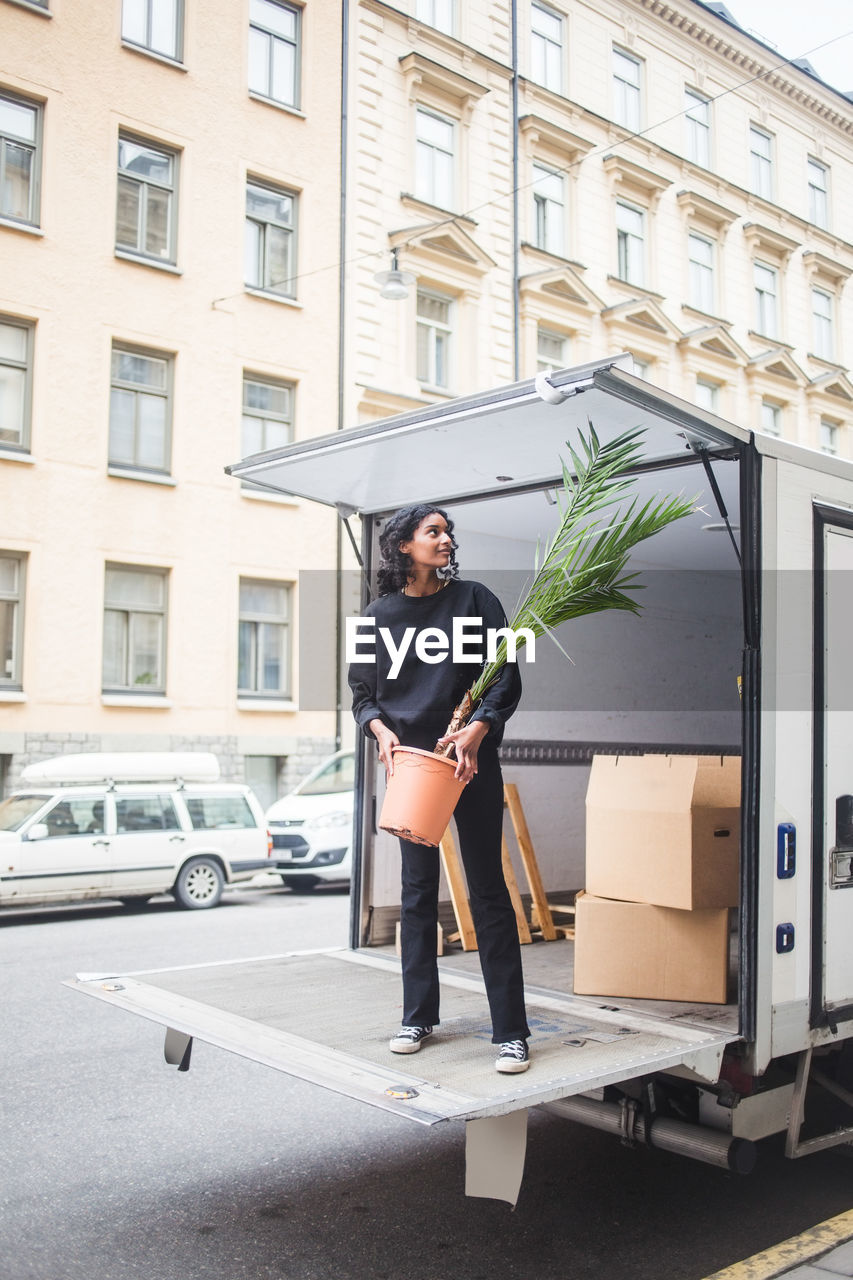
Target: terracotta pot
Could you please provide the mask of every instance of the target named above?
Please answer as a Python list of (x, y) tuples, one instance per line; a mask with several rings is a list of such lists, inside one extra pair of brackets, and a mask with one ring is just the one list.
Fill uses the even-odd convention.
[(386, 791), (379, 822), (380, 828), (394, 835), (418, 844), (437, 846), (443, 836), (465, 784), (453, 776), (457, 762), (417, 748), (398, 746), (393, 748), (394, 772), (387, 780)]

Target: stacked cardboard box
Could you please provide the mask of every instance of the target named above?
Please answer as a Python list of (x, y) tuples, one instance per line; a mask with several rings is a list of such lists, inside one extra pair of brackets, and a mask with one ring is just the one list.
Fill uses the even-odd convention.
[(734, 756), (594, 756), (586, 802), (586, 890), (576, 901), (574, 991), (579, 994), (723, 1003), (727, 1000), (729, 908), (737, 904), (739, 880), (740, 759)]

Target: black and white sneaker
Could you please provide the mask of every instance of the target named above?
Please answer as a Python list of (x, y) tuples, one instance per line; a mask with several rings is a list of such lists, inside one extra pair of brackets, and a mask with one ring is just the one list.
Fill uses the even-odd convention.
[(400, 1054), (411, 1054), (419, 1051), (425, 1038), (431, 1035), (433, 1031), (432, 1026), (403, 1026), (398, 1033), (389, 1042), (389, 1047), (392, 1052)]
[(496, 1064), (496, 1071), (503, 1073), (519, 1073), (527, 1070), (530, 1064), (528, 1046), (526, 1040), (517, 1039), (501, 1044)]

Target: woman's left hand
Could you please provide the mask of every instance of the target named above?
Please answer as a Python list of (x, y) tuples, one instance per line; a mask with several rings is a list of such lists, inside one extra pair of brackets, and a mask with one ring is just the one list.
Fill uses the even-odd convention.
[(467, 784), (477, 772), (477, 759), (479, 747), (489, 730), (488, 722), (478, 720), (442, 737), (437, 744), (443, 746), (448, 743), (454, 744), (457, 760), (455, 777)]

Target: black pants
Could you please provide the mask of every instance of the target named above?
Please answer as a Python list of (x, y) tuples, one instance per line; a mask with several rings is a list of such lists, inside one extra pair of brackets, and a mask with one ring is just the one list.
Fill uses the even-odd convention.
[[(503, 810), (503, 785), (497, 751), (483, 743), (478, 754), (478, 772), (464, 790), (454, 812), (465, 870), (482, 971), (492, 1018), (493, 1044), (528, 1037), (520, 947), (514, 910), (503, 875), (501, 849)], [(438, 849), (401, 840), (402, 868), (401, 938), (404, 998), (403, 1025), (428, 1026), (439, 1023), (439, 987), (437, 957), (438, 898), (440, 863)]]

